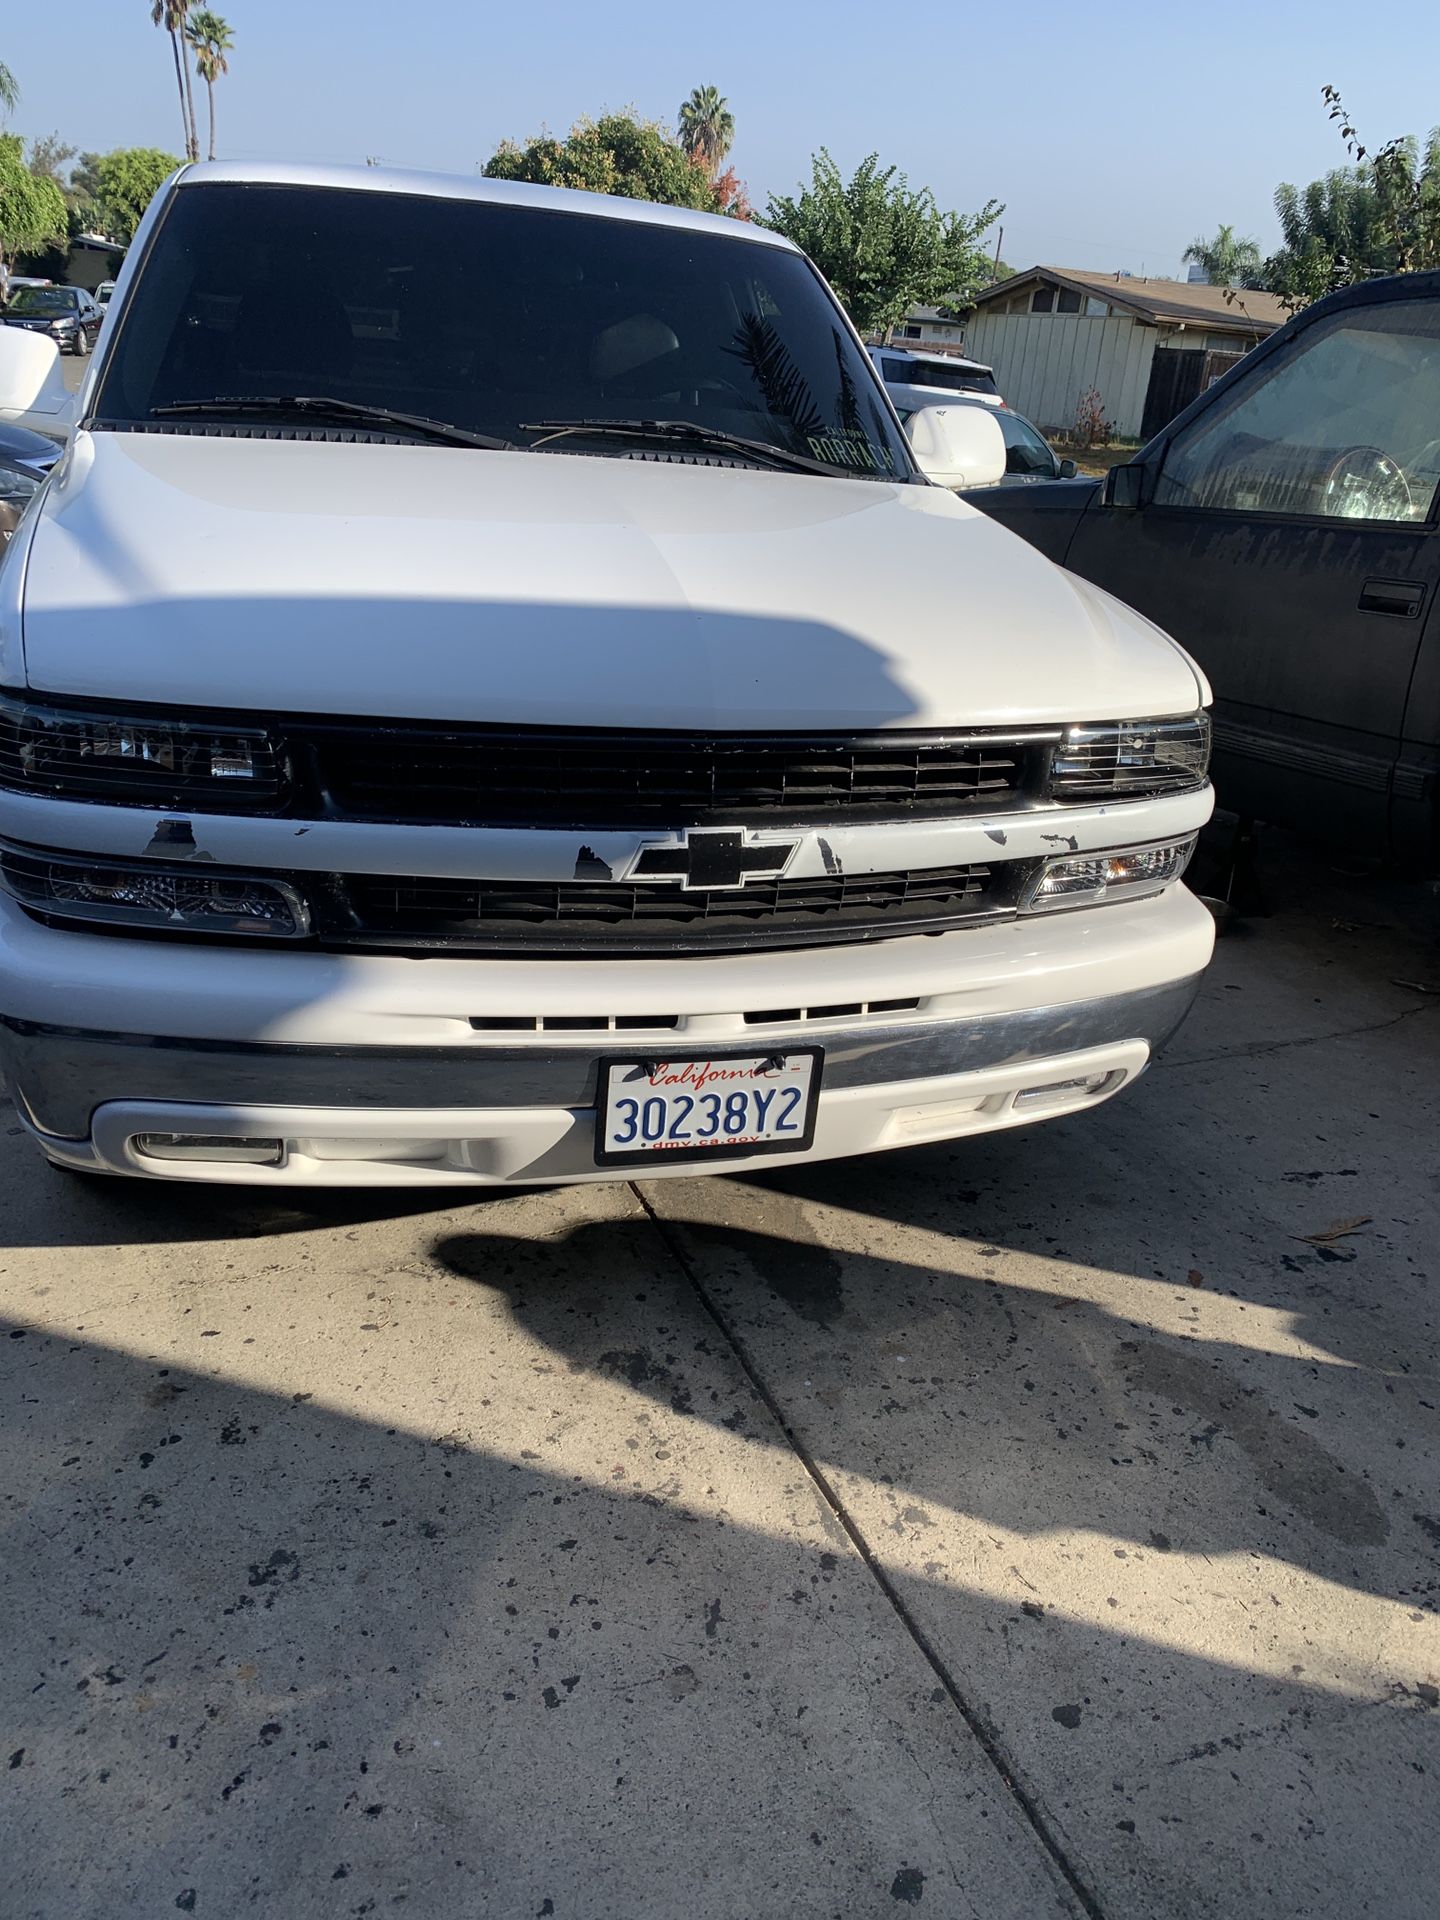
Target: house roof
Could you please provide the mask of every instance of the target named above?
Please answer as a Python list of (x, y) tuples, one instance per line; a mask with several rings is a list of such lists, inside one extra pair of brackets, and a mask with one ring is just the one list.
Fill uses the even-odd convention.
[(1109, 274), (1040, 265), (984, 290), (974, 299), (977, 307), (1015, 292), (1026, 282), (1044, 282), (1102, 299), (1117, 309), (1130, 311), (1143, 321), (1213, 326), (1220, 330), (1265, 334), (1277, 329), (1289, 316), (1279, 297), (1268, 293), (1160, 278)]

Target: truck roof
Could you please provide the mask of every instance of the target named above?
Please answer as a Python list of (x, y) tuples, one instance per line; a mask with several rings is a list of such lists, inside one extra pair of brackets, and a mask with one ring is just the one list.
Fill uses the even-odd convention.
[(212, 184), (280, 185), (391, 193), (550, 209), (721, 234), (759, 244), (799, 252), (787, 238), (748, 221), (620, 197), (577, 190), (495, 180), (480, 176), (439, 174), (415, 169), (272, 161), (216, 161), (187, 165), (174, 178), (182, 190)]

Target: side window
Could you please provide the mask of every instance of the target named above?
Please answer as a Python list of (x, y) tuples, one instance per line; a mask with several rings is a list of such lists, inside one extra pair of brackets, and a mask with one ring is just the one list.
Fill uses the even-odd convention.
[(1416, 300), (1340, 312), (1308, 329), (1266, 369), (1183, 431), (1167, 449), (1154, 496), (1155, 504), (1248, 514), (1273, 513), (1382, 522), (1422, 522), (1432, 517), (1440, 487), (1440, 302)]
[(1077, 292), (1062, 289), (1057, 293), (1056, 310), (1061, 313), (1079, 313), (1081, 306), (1081, 298)]
[(1006, 471), (1011, 474), (1038, 475), (1048, 478), (1055, 477), (1056, 461), (1049, 447), (1039, 434), (1012, 413), (1000, 421), (1007, 448)]
[(1038, 290), (1032, 295), (1030, 305), (1032, 313), (1050, 313), (1054, 307), (1055, 293), (1053, 288), (1043, 288)]

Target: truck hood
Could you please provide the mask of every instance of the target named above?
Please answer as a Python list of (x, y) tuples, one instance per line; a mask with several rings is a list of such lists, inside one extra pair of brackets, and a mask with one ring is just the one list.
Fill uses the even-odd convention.
[(182, 706), (527, 724), (772, 730), (984, 726), (1156, 715), (1193, 710), (1201, 694), (1186, 658), (1141, 617), (1059, 569), (1009, 532), (940, 489), (604, 456), (112, 431), (77, 434), (36, 519), (23, 574), (22, 662), (5, 632), (0, 679), (58, 693)]

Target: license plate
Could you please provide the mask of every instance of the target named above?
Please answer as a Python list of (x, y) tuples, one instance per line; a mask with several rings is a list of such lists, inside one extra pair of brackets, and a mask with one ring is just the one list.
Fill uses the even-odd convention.
[(771, 1054), (713, 1055), (681, 1060), (607, 1060), (600, 1063), (595, 1159), (600, 1165), (635, 1166), (663, 1160), (705, 1160), (804, 1151), (813, 1142), (823, 1051), (810, 1047)]

